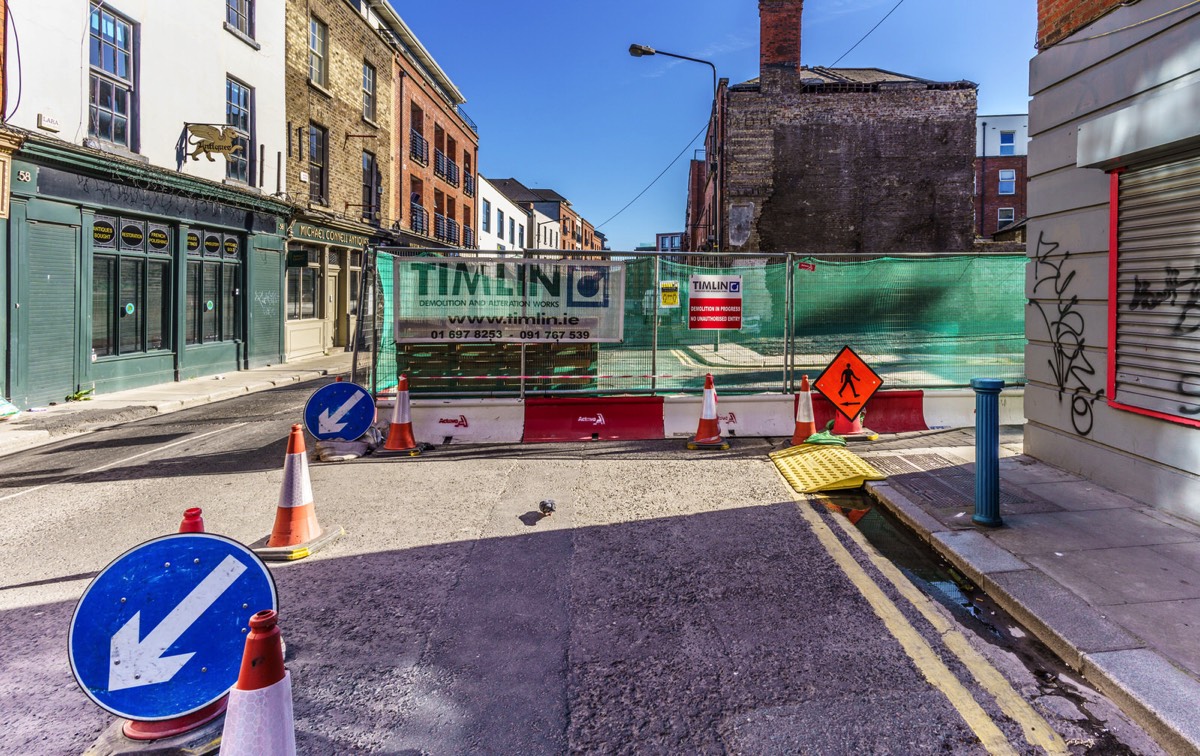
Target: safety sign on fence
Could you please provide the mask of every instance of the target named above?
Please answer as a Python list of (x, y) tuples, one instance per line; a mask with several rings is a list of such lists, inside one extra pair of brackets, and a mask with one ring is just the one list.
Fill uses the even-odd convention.
[(680, 307), (680, 286), (678, 281), (660, 281), (660, 307), (664, 309), (673, 309)]
[(689, 286), (688, 327), (694, 330), (740, 330), (742, 317), (742, 275), (691, 275)]
[(395, 342), (402, 343), (457, 342), (620, 342), (623, 338), (625, 263), (595, 260), (561, 261), (484, 258), (466, 259), (398, 258), (394, 261), (393, 280), (395, 295)]

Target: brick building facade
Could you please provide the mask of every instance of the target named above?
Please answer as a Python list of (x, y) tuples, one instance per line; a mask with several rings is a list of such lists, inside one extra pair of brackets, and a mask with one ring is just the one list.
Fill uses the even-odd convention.
[(1028, 116), (1023, 114), (1009, 115), (982, 115), (977, 118), (974, 203), (977, 235), (983, 239), (991, 239), (999, 230), (1026, 219), (1028, 178), (1027, 174)]
[(1079, 29), (1090, 24), (1119, 7), (1130, 4), (1128, 0), (1038, 0), (1038, 21), (1037, 44), (1039, 50), (1050, 47)]
[[(764, 0), (759, 4), (762, 32), (760, 77), (734, 86), (720, 85), (707, 145), (707, 158), (718, 185), (721, 249), (811, 252), (929, 252), (969, 250), (973, 247), (972, 175), (976, 87), (971, 81), (936, 82), (874, 69), (832, 69), (800, 66), (800, 0)], [(689, 197), (689, 227), (705, 219), (707, 190), (702, 197)]]

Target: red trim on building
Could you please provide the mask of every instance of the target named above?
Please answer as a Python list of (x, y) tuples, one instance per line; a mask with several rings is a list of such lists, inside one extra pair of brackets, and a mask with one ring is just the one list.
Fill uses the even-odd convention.
[(1107, 379), (1106, 383), (1107, 403), (1109, 407), (1182, 425), (1200, 428), (1200, 419), (1194, 420), (1120, 403), (1116, 398), (1116, 365), (1118, 298), (1118, 250), (1119, 212), (1119, 175), (1127, 170), (1123, 168), (1112, 171), (1110, 175), (1109, 253), (1109, 285)]

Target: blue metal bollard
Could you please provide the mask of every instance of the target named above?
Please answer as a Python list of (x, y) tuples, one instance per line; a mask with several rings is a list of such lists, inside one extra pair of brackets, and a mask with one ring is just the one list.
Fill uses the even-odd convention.
[(976, 394), (976, 463), (975, 512), (971, 520), (977, 524), (989, 527), (998, 527), (1002, 525), (999, 508), (999, 395), (1004, 386), (1003, 379), (973, 378), (969, 383)]

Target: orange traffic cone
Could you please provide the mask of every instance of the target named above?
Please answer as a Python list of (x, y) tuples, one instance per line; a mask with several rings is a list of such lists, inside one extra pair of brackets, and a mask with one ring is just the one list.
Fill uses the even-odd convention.
[(687, 445), (687, 449), (707, 449), (726, 450), (730, 448), (730, 444), (721, 437), (717, 412), (717, 397), (712, 374), (706, 374), (702, 411), (696, 435)]
[(317, 519), (308, 466), (303, 429), (301, 425), (294, 424), (289, 436), (284, 468), (284, 475), (273, 528), (264, 546), (256, 545), (253, 549), (261, 558), (269, 560), (293, 560), (306, 557), (344, 533), (339, 525), (327, 531), (321, 528)]
[(802, 382), (798, 397), (795, 419), (795, 430), (791, 442), (793, 446), (802, 444), (811, 436), (817, 432), (814, 418), (810, 385), (807, 375), (802, 375)]
[(401, 455), (416, 456), (420, 454), (420, 449), (415, 441), (412, 426), (408, 384), (408, 378), (404, 375), (400, 375), (396, 391), (396, 396), (393, 408), (393, 415), (389, 428), (388, 435), (383, 446), (376, 450), (375, 454), (382, 456)]
[(849, 420), (845, 415), (840, 412), (835, 411), (835, 421), (833, 431), (834, 435), (850, 435), (863, 433), (863, 427), (861, 415), (855, 417), (853, 421)]
[(220, 750), (222, 756), (296, 756), (294, 719), (290, 675), (284, 665), (282, 642), (275, 610), (265, 610), (254, 614), (249, 620), (250, 631), (247, 636), (238, 682), (230, 692)]

